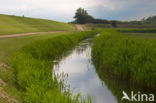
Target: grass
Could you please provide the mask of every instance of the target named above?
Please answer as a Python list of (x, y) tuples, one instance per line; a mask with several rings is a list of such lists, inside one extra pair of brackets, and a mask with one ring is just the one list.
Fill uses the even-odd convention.
[(42, 34), (27, 36), (20, 37), (10, 38), (6, 38), (0, 39), (0, 61), (3, 62), (8, 62), (9, 58), (10, 58), (10, 54), (12, 54), (12, 52), (16, 52), (17, 51), (22, 47), (25, 45), (34, 41), (37, 40), (45, 39), (57, 36), (58, 35), (66, 34), (68, 32), (63, 32), (65, 33), (50, 33)]
[[(25, 45), (37, 40), (42, 40), (50, 38), (52, 38), (59, 35), (64, 35), (68, 33), (66, 32), (64, 33), (56, 33), (42, 34), (27, 36), (11, 38), (8, 38), (0, 39), (0, 64), (1, 62), (8, 65), (10, 64), (10, 58), (13, 53), (18, 51)], [(15, 87), (15, 78), (13, 72), (13, 68), (9, 67), (0, 67), (0, 79), (2, 79), (6, 84), (7, 85), (2, 87), (4, 92), (11, 98), (14, 98), (20, 102), (21, 102), (21, 96), (20, 98), (18, 90)], [(0, 103), (6, 103), (6, 100), (5, 100), (1, 98), (0, 99)], [(0, 92), (1, 94), (1, 90)]]
[(156, 29), (154, 28), (144, 28), (140, 29), (136, 28), (124, 28), (126, 29), (121, 28), (117, 28), (117, 31), (125, 33), (156, 33)]
[(156, 33), (123, 33), (128, 36), (143, 37), (151, 39), (156, 39)]
[(156, 66), (155, 62), (156, 58), (156, 41), (152, 39), (150, 39), (143, 37), (137, 37), (124, 35), (114, 30), (105, 30), (103, 33), (94, 40), (94, 44), (92, 52), (93, 60), (96, 66), (100, 69), (102, 69), (107, 72), (117, 76), (118, 77), (120, 77), (120, 79), (125, 79), (132, 83), (135, 83), (139, 85), (155, 89), (156, 79)]
[(71, 31), (75, 30), (75, 27), (73, 25), (59, 22), (54, 21), (50, 20), (39, 19), (24, 17), (15, 16), (5, 15), (0, 14), (0, 35), (10, 34), (21, 33), (34, 32), (38, 32), (55, 31)]
[[(16, 53), (13, 57), (12, 62), (13, 67), (15, 71), (14, 71), (16, 79), (17, 86), (19, 89), (22, 95), (22, 99), (24, 103), (75, 103), (85, 103), (85, 101), (81, 100), (79, 94), (75, 97), (73, 99), (69, 90), (65, 90), (66, 87), (64, 87), (63, 82), (58, 82), (56, 77), (51, 73), (51, 69), (53, 64), (51, 61), (57, 59), (67, 51), (77, 44), (79, 42), (84, 39), (92, 36), (96, 34), (98, 32), (91, 32), (80, 32), (73, 35), (73, 34), (57, 36), (53, 38), (50, 38), (46, 40), (40, 40), (32, 43), (26, 46), (20, 51)], [(89, 98), (88, 100), (89, 103), (91, 102)]]

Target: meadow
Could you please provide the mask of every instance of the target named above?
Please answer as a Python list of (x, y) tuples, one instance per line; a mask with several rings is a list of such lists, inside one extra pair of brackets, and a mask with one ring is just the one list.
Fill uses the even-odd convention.
[[(150, 88), (155, 89), (156, 81), (156, 66), (155, 62), (156, 54), (156, 42), (154, 39), (150, 39), (143, 36), (134, 36), (124, 35), (124, 34), (117, 31), (117, 30), (110, 29), (102, 32), (101, 31), (101, 35), (95, 38), (92, 53), (93, 60), (94, 64), (98, 67), (96, 68), (99, 69), (104, 72), (106, 72), (110, 75), (113, 75), (119, 78), (121, 79), (119, 80), (124, 80), (128, 81), (133, 84), (143, 86), (141, 87), (146, 87)], [(128, 31), (130, 32), (134, 32), (133, 29), (132, 31)], [(142, 31), (140, 30), (142, 29), (138, 30), (136, 31)], [(126, 31), (125, 28), (124, 31)]]
[[(13, 57), (12, 58), (12, 66), (14, 69), (15, 78), (16, 82), (16, 85), (20, 91), (21, 95), (22, 101), (28, 103), (50, 103), (48, 102), (57, 103), (86, 103), (86, 101), (82, 100), (79, 93), (77, 96), (76, 96), (72, 98), (70, 91), (64, 86), (63, 81), (59, 83), (58, 78), (57, 78), (53, 75), (51, 70), (53, 65), (52, 61), (61, 57), (65, 52), (69, 50), (79, 42), (84, 39), (90, 37), (94, 36), (97, 32), (95, 31), (85, 31), (87, 32), (82, 32), (71, 34), (58, 36), (44, 40), (40, 40), (29, 44), (23, 47), (19, 52), (15, 53)], [(88, 99), (88, 103), (92, 102), (91, 101), (89, 97)]]
[(57, 31), (74, 31), (75, 29), (75, 27), (73, 25), (59, 22), (53, 21), (51, 20), (39, 19), (24, 17), (14, 16), (8, 15), (4, 15), (0, 14), (0, 35), (11, 34), (21, 33), (36, 32), (40, 32)]

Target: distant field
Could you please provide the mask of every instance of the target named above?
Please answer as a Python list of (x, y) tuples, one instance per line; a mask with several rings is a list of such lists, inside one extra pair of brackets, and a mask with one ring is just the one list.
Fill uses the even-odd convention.
[(156, 39), (156, 33), (123, 33), (129, 36), (133, 36), (140, 37), (152, 38)]
[(85, 25), (88, 29), (97, 28), (110, 28), (112, 26), (109, 24), (85, 24)]
[(156, 36), (156, 29), (145, 28), (147, 29), (143, 28), (145, 29), (116, 29), (126, 35), (131, 36), (140, 37), (138, 38), (142, 37), (149, 38), (151, 39), (154, 38), (155, 40)]
[(0, 13), (0, 35), (7, 34), (23, 33), (30, 32), (37, 32), (54, 31), (65, 31), (63, 30), (68, 31), (75, 30), (75, 27), (73, 25), (59, 22), (54, 21), (50, 20), (39, 19), (23, 17), (16, 16), (2, 15)]
[[(156, 25), (152, 24), (141, 25), (139, 24), (117, 24), (117, 27), (120, 28), (156, 28)], [(112, 27), (111, 24), (85, 24), (85, 25), (88, 29), (95, 28), (111, 28)]]

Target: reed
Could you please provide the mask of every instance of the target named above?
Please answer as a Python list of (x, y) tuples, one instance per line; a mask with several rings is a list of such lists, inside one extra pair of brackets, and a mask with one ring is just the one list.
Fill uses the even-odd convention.
[[(63, 83), (63, 81), (58, 81), (58, 78), (53, 75), (52, 70), (53, 63), (50, 61), (52, 61), (59, 58), (59, 57), (70, 49), (83, 39), (90, 37), (96, 34), (98, 32), (94, 31), (88, 31), (84, 32), (80, 32), (72, 34), (64, 35), (60, 35), (49, 39), (37, 41), (25, 46), (18, 52), (13, 55), (12, 60), (12, 65), (14, 69), (14, 73), (16, 78), (16, 83), (18, 88), (21, 92), (21, 96), (24, 103), (86, 103), (87, 101), (83, 100), (79, 95), (79, 94), (73, 98), (70, 92), (71, 91), (64, 89), (66, 88)], [(88, 103), (91, 103), (91, 99), (89, 99), (88, 98)]]

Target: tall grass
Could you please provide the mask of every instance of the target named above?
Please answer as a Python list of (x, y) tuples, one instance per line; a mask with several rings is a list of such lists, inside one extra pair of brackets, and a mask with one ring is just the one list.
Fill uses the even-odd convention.
[(138, 38), (125, 36), (113, 30), (107, 30), (103, 32), (102, 31), (101, 35), (95, 38), (92, 52), (93, 60), (97, 67), (112, 74), (122, 78), (123, 79), (129, 80), (130, 82), (134, 83), (134, 82), (138, 84), (146, 87), (155, 88), (156, 84), (156, 41), (144, 38)]
[[(92, 36), (96, 34), (96, 32), (94, 31), (88, 31), (84, 32), (81, 32), (73, 34), (57, 36), (50, 39), (37, 41), (26, 46), (19, 52), (15, 54), (14, 55), (12, 59), (12, 63), (14, 70), (14, 74), (15, 72), (17, 86), (21, 92), (22, 98), (24, 103), (85, 103), (86, 101), (82, 100), (78, 94), (76, 97), (72, 98), (70, 91), (66, 90), (67, 91), (61, 92), (67, 87), (64, 87), (63, 82), (58, 82), (58, 78), (52, 75), (51, 69), (53, 64), (51, 61), (52, 61), (60, 57), (60, 56), (71, 48), (79, 42), (84, 39)], [(88, 101), (90, 103), (90, 98)]]

